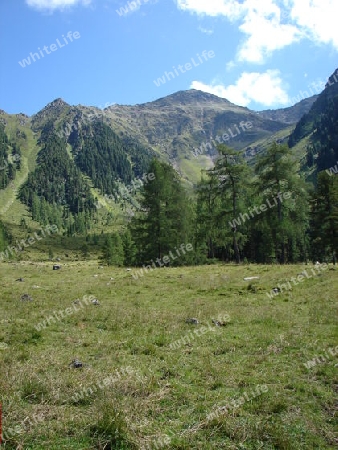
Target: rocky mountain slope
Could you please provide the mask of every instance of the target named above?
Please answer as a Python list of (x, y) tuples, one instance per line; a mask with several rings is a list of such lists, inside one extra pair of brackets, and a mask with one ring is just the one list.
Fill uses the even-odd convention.
[(338, 68), (329, 78), (324, 90), (317, 98), (309, 111), (300, 120), (291, 135), (288, 142), (290, 147), (296, 149), (302, 149), (305, 154), (304, 166), (315, 175), (318, 171), (327, 170), (336, 165), (338, 160)]
[(39, 133), (48, 122), (52, 122), (54, 128), (70, 142), (74, 141), (86, 126), (94, 121), (99, 120), (111, 127), (127, 147), (136, 146), (149, 156), (155, 154), (171, 163), (185, 180), (195, 183), (199, 178), (201, 168), (210, 167), (215, 156), (217, 142), (223, 142), (238, 150), (249, 148), (249, 155), (253, 156), (257, 149), (254, 143), (266, 139), (296, 123), (303, 114), (309, 111), (314, 99), (305, 100), (294, 106), (285, 110), (255, 112), (210, 94), (195, 90), (189, 90), (176, 93), (149, 103), (131, 106), (121, 105), (113, 105), (103, 110), (93, 107), (71, 106), (60, 99), (55, 100), (31, 118), (32, 128)]
[(238, 150), (247, 149), (247, 156), (253, 156), (262, 148), (261, 144), (275, 135), (281, 140), (286, 139), (290, 132), (290, 124), (295, 124), (303, 114), (309, 111), (315, 98), (307, 99), (292, 107), (283, 110), (255, 112), (208, 93), (195, 90), (179, 92), (149, 103), (130, 106), (122, 105), (114, 105), (102, 110), (98, 108), (79, 105), (71, 106), (61, 99), (56, 99), (30, 118), (22, 114), (11, 116), (0, 110), (0, 120), (10, 134), (21, 133), (19, 129), (15, 131), (15, 124), (19, 124), (22, 129), (29, 129), (41, 146), (50, 132), (57, 133), (59, 137), (66, 139), (69, 149), (76, 163), (76, 157), (83, 147), (84, 143), (91, 139), (99, 128), (93, 125), (99, 121), (102, 125), (99, 129), (111, 128), (115, 135), (114, 141), (119, 147), (120, 151), (124, 151), (132, 167), (133, 176), (139, 176), (154, 155), (171, 163), (187, 182), (194, 184), (200, 179), (200, 170), (210, 167), (217, 153), (216, 144), (222, 142)]

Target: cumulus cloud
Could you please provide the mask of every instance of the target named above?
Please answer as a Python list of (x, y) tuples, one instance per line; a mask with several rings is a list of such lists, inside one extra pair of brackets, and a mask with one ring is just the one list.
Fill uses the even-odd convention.
[(243, 61), (261, 63), (275, 51), (281, 49), (306, 38), (318, 44), (332, 44), (338, 51), (338, 37), (335, 24), (338, 13), (338, 0), (332, 0), (207, 0), (176, 0), (179, 9), (200, 15), (205, 15), (213, 17), (222, 16), (226, 17), (229, 21), (238, 23), (239, 30), (245, 35), (244, 41), (238, 49), (237, 59)]
[(57, 9), (63, 10), (72, 6), (79, 5), (77, 4), (87, 5), (91, 3), (91, 0), (26, 0), (26, 4), (31, 7), (40, 10), (46, 10), (53, 11)]
[(320, 44), (327, 44), (331, 43), (338, 50), (337, 18), (338, 16), (338, 4), (337, 0), (293, 0), (293, 5), (291, 9), (291, 17), (304, 32), (308, 38)]
[(295, 25), (287, 24), (281, 24), (280, 21), (279, 9), (272, 4), (268, 4), (272, 8), (267, 8), (258, 10), (250, 9), (246, 15), (242, 24), (238, 28), (248, 37), (241, 46), (238, 53), (238, 60), (256, 63), (261, 63), (276, 50), (281, 49), (297, 41), (301, 38), (301, 33)]
[(283, 87), (283, 83), (279, 70), (268, 70), (264, 73), (252, 72), (243, 72), (235, 84), (227, 86), (220, 84), (214, 84), (208, 85), (198, 81), (193, 81), (190, 87), (194, 89), (200, 90), (225, 98), (234, 103), (241, 106), (248, 106), (252, 101), (261, 104), (265, 107), (271, 107), (275, 105), (287, 105), (290, 101), (287, 93)]

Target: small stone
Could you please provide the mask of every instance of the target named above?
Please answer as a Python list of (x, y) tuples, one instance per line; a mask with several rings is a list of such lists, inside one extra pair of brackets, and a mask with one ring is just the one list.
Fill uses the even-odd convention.
[(222, 326), (226, 326), (227, 324), (227, 322), (223, 322), (213, 319), (212, 318), (212, 322), (213, 322), (215, 326), (221, 327)]
[(184, 322), (192, 324), (199, 324), (199, 323), (198, 319), (194, 318), (189, 318)]
[(79, 359), (74, 359), (69, 365), (70, 367), (77, 368), (81, 368), (83, 367), (83, 363), (78, 360)]

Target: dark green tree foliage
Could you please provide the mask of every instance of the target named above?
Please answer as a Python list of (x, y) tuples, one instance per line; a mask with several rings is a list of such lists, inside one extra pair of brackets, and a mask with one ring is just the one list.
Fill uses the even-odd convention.
[(69, 233), (78, 232), (82, 232), (87, 228), (91, 218), (95, 209), (94, 199), (90, 191), (89, 185), (83, 178), (80, 171), (74, 164), (67, 151), (65, 142), (55, 135), (50, 134), (43, 148), (38, 155), (38, 165), (35, 171), (29, 174), (27, 182), (22, 187), (19, 194), (19, 198), (31, 209), (33, 219), (38, 221), (43, 224), (51, 222), (69, 229)]
[(314, 126), (315, 130), (312, 137), (313, 146), (318, 155), (317, 162), (317, 171), (319, 172), (323, 170), (328, 169), (338, 164), (338, 95), (335, 100), (331, 99), (324, 113), (317, 118)]
[(217, 256), (220, 256), (219, 252), (222, 251), (222, 259), (230, 259), (233, 254), (238, 264), (241, 260), (240, 252), (247, 240), (245, 220), (243, 222), (239, 217), (245, 210), (248, 187), (248, 181), (250, 181), (250, 170), (239, 153), (222, 144), (217, 147), (220, 155), (215, 164), (214, 168), (206, 171), (207, 181), (203, 181), (199, 186), (198, 213), (203, 215), (197, 219), (199, 232), (204, 231), (205, 235), (204, 239), (208, 246), (208, 253), (215, 256), (215, 247), (217, 247)]
[[(132, 219), (130, 229), (137, 248), (136, 262), (140, 264), (144, 264), (157, 258), (161, 258), (166, 255), (171, 251), (175, 251), (175, 247), (183, 243), (188, 244), (191, 237), (190, 231), (191, 215), (191, 209), (184, 189), (182, 186), (178, 175), (172, 166), (154, 159), (151, 164), (148, 173), (154, 173), (155, 179), (144, 184), (141, 190), (142, 198), (140, 201), (141, 207), (141, 212)], [(192, 255), (184, 255), (172, 263), (183, 264)]]
[(310, 143), (308, 146), (307, 164), (310, 169), (315, 161), (317, 165), (317, 172), (324, 170), (336, 165), (338, 160), (338, 70), (329, 78), (329, 79), (324, 91), (319, 96), (309, 112), (302, 117), (289, 139), (289, 146), (293, 147), (303, 138), (310, 136)]
[(127, 184), (132, 180), (132, 167), (130, 162), (127, 157), (127, 153), (126, 148), (122, 142), (109, 126), (101, 122), (97, 121), (90, 125), (84, 126), (82, 130), (70, 141), (72, 145), (76, 163), (79, 168), (92, 179), (93, 183), (101, 192), (101, 195), (105, 193), (109, 195), (114, 193), (117, 187), (115, 183), (117, 179)]
[(331, 257), (335, 261), (338, 254), (338, 176), (330, 176), (325, 172), (318, 173), (317, 189), (313, 196), (311, 204), (311, 218), (312, 256), (314, 260), (324, 260)]
[[(292, 157), (291, 151), (287, 146), (274, 143), (263, 156), (258, 158), (255, 169), (258, 179), (256, 184), (259, 203), (269, 206), (265, 212), (256, 216), (254, 222), (256, 239), (259, 244), (258, 250), (259, 257), (254, 258), (265, 262), (278, 261), (279, 263), (294, 262), (306, 258), (307, 245), (305, 235), (308, 225), (308, 195), (306, 186), (299, 174), (299, 169)], [(285, 193), (289, 193), (286, 198)]]
[(11, 180), (14, 180), (15, 176), (16, 169), (16, 165), (12, 164), (8, 159), (9, 154), (8, 149), (9, 151), (9, 143), (7, 135), (6, 135), (4, 126), (0, 122), (0, 190), (7, 187)]
[(113, 234), (106, 236), (104, 243), (102, 247), (102, 253), (101, 262), (110, 266), (114, 265), (115, 266), (122, 266), (124, 262), (124, 255), (123, 244), (120, 235), (117, 233), (113, 233)]
[(0, 220), (0, 251), (2, 251), (6, 248), (10, 241), (10, 236), (7, 231), (3, 223)]
[[(232, 150), (225, 145), (220, 145), (218, 149), (220, 156), (217, 160), (214, 168), (211, 172), (212, 176), (217, 177), (219, 193), (222, 199), (222, 208), (219, 220), (223, 225), (225, 229), (224, 240), (228, 240), (229, 220), (234, 219), (245, 210), (247, 194), (247, 183), (250, 178), (249, 168), (239, 153)], [(233, 248), (235, 259), (238, 264), (241, 260), (240, 251), (246, 240), (243, 224), (238, 225), (231, 222), (235, 225), (231, 227)]]
[(130, 137), (121, 135), (121, 139), (125, 147), (127, 148), (127, 154), (129, 155), (132, 166), (133, 175), (137, 178), (142, 178), (142, 174), (147, 173), (150, 163), (155, 156), (155, 152), (153, 150), (145, 148), (145, 147)]
[(213, 169), (206, 171), (206, 178), (198, 185), (197, 208), (196, 247), (206, 245), (208, 257), (239, 262), (244, 259), (263, 263), (275, 261), (282, 263), (306, 260), (308, 247), (308, 200), (307, 187), (298, 172), (297, 166), (291, 157), (290, 150), (285, 146), (273, 144), (263, 156), (259, 157), (255, 168), (256, 176), (255, 178), (239, 154), (223, 145), (219, 147), (220, 156)]
[(199, 253), (205, 252), (206, 257), (212, 259), (219, 255), (216, 248), (223, 247), (219, 246), (220, 238), (220, 229), (216, 219), (217, 211), (221, 211), (221, 198), (218, 191), (218, 180), (207, 172), (205, 178), (203, 177), (197, 188), (196, 220), (195, 241), (195, 247), (199, 249)]
[(124, 261), (125, 265), (130, 266), (134, 265), (135, 263), (136, 249), (134, 241), (132, 240), (132, 236), (130, 230), (128, 229), (122, 234), (122, 238), (124, 257)]
[[(12, 151), (13, 165), (15, 166), (16, 170), (20, 170), (21, 166), (21, 151), (19, 145), (15, 142), (13, 142), (11, 143)], [(23, 135), (25, 136), (24, 132)], [(21, 136), (21, 134), (18, 135)]]

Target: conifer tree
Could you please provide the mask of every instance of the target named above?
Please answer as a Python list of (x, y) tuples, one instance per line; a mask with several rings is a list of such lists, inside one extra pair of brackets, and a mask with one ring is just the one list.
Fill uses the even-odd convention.
[[(157, 258), (161, 258), (169, 252), (174, 250), (175, 246), (179, 245), (183, 243), (188, 243), (191, 235), (190, 228), (191, 208), (188, 203), (188, 199), (182, 186), (178, 175), (172, 166), (154, 159), (151, 164), (148, 173), (154, 173), (155, 178), (145, 183), (141, 189), (141, 211), (131, 220), (130, 229), (137, 248), (137, 253), (136, 258), (137, 262), (142, 264)], [(176, 264), (182, 264), (185, 260), (184, 255), (176, 261)]]
[(338, 175), (333, 175), (329, 176), (325, 171), (318, 173), (317, 189), (313, 197), (311, 214), (313, 258), (323, 260), (329, 256), (335, 264), (338, 253)]
[(273, 143), (266, 153), (259, 157), (255, 167), (255, 171), (258, 177), (256, 183), (257, 193), (260, 203), (268, 206), (267, 210), (256, 219), (256, 230), (261, 230), (261, 247), (260, 251), (266, 263), (274, 259), (280, 263), (293, 262), (306, 259), (307, 249), (307, 243), (304, 236), (308, 227), (308, 188), (299, 173), (299, 166), (292, 156), (291, 150), (285, 145), (280, 145)]
[[(211, 244), (213, 240), (225, 249), (230, 246), (232, 250), (229, 255), (233, 254), (237, 263), (240, 263), (241, 259), (240, 251), (247, 239), (244, 230), (246, 228), (238, 216), (245, 211), (247, 185), (250, 180), (250, 171), (239, 152), (234, 151), (222, 143), (218, 147), (219, 155), (214, 167), (206, 172), (209, 179), (207, 186), (204, 182), (204, 192), (205, 210), (208, 216), (206, 219), (210, 227), (209, 232), (209, 253), (211, 249)], [(198, 212), (201, 213), (201, 207)], [(201, 216), (199, 220), (201, 223)]]
[(109, 266), (113, 265), (116, 266), (122, 266), (124, 261), (124, 257), (123, 246), (121, 238), (118, 233), (114, 233), (107, 236), (105, 239), (102, 249), (102, 256), (101, 261)]

